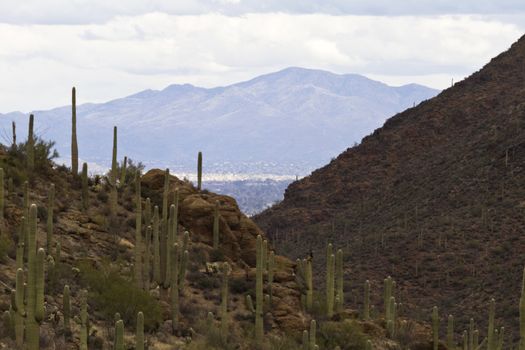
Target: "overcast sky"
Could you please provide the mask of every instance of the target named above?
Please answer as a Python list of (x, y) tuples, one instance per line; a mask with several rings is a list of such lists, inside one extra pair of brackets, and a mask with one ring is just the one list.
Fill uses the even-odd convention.
[(0, 113), (16, 110), (27, 111), (70, 104), (70, 87), (77, 86), (79, 103), (105, 101), (149, 88), (160, 89), (172, 83), (187, 83), (208, 87), (225, 85), (291, 66), (325, 69), (338, 73), (357, 73), (395, 85), (415, 82), (438, 88), (448, 87), (452, 78), (457, 81), (479, 69), (492, 57), (504, 50), (525, 33), (525, 1), (447, 0), (443, 1), (403, 0), (161, 0), (0, 0)]

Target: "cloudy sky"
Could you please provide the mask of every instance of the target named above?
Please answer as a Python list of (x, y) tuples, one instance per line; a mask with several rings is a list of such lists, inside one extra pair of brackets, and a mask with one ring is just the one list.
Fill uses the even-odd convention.
[(326, 69), (338, 73), (357, 73), (395, 85), (415, 82), (438, 88), (448, 87), (452, 78), (459, 80), (480, 68), (492, 57), (504, 50), (525, 33), (525, 2), (521, 0), (432, 0), (209, 0), (0, 0), (0, 113), (18, 110), (25, 112), (68, 104), (71, 85), (77, 86), (79, 102), (99, 102), (127, 95), (147, 88), (160, 89), (172, 83), (188, 83), (208, 87), (229, 84), (290, 66)]

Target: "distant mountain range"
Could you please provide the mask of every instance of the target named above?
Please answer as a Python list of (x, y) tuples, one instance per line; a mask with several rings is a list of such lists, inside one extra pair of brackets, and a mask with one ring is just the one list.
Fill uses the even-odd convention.
[[(135, 160), (146, 161), (147, 166), (168, 167), (177, 171), (186, 171), (195, 169), (197, 151), (203, 151), (206, 171), (213, 172), (267, 173), (294, 175), (306, 173), (330, 159), (382, 124), (390, 116), (438, 94), (437, 90), (414, 84), (394, 87), (354, 74), (337, 75), (326, 71), (298, 68), (287, 69), (228, 86), (207, 89), (189, 85), (171, 85), (161, 91), (146, 90), (130, 96), (98, 104), (89, 103), (78, 106), (78, 140), (81, 159), (107, 167), (111, 159), (112, 125), (119, 127), (119, 159), (126, 155)], [(69, 158), (71, 106), (65, 106), (46, 111), (34, 111), (36, 132), (45, 138), (55, 140), (58, 151), (65, 158)], [(5, 139), (10, 133), (12, 119), (17, 122), (19, 140), (26, 137), (27, 114), (13, 112), (0, 115), (0, 125)], [(82, 86), (77, 90), (81, 100)]]

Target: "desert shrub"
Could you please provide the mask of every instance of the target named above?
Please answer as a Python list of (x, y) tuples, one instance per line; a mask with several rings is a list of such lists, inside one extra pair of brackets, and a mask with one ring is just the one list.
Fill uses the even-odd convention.
[(105, 191), (99, 191), (97, 194), (97, 199), (103, 203), (107, 203), (109, 198), (109, 196), (107, 192)]
[(220, 279), (218, 275), (209, 274), (200, 272), (198, 271), (188, 273), (188, 278), (191, 282), (191, 284), (198, 288), (202, 290), (214, 290), (220, 287)]
[(321, 348), (328, 349), (332, 349), (338, 346), (343, 350), (359, 350), (365, 348), (367, 339), (360, 325), (356, 322), (352, 320), (345, 320), (341, 322), (325, 322), (321, 324), (317, 336), (317, 341)]
[(115, 314), (119, 312), (125, 324), (131, 325), (135, 323), (136, 314), (140, 311), (144, 312), (144, 325), (146, 330), (151, 330), (157, 328), (161, 320), (161, 313), (160, 308), (157, 302), (149, 293), (138, 288), (130, 281), (122, 277), (119, 271), (108, 264), (95, 267), (88, 261), (83, 261), (79, 263), (79, 268), (81, 272), (81, 280), (84, 285), (90, 291), (90, 299), (98, 310), (103, 313), (107, 320), (112, 320)]
[(211, 262), (225, 261), (224, 260), (225, 256), (223, 251), (219, 249), (214, 249), (210, 251), (209, 257)]
[(8, 255), (8, 254), (13, 247), (14, 245), (13, 241), (8, 237), (5, 235), (1, 235), (0, 238), (0, 262), (4, 263), (6, 259)]
[(229, 282), (229, 287), (230, 291), (234, 294), (245, 294), (251, 290), (254, 289), (253, 282), (247, 281), (245, 277), (238, 277), (234, 278), (231, 278)]

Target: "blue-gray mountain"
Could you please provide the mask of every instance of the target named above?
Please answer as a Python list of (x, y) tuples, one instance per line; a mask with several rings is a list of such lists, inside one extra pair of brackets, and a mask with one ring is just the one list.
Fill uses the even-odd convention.
[[(176, 170), (186, 171), (195, 169), (197, 151), (204, 151), (205, 171), (214, 172), (229, 170), (247, 173), (287, 173), (292, 175), (306, 173), (324, 163), (381, 125), (390, 116), (437, 94), (437, 90), (414, 84), (394, 87), (354, 74), (338, 75), (326, 71), (298, 68), (289, 68), (233, 85), (208, 89), (187, 85), (172, 85), (160, 91), (146, 90), (130, 96), (99, 104), (88, 103), (77, 106), (79, 158), (107, 166), (111, 159), (112, 125), (119, 126), (119, 159), (126, 155), (135, 160), (142, 160), (149, 166), (169, 167)], [(55, 140), (59, 153), (66, 158), (70, 155), (70, 129), (71, 107), (65, 106), (46, 111), (34, 111), (36, 132), (45, 138)], [(27, 115), (19, 112), (0, 115), (0, 122), (6, 142), (10, 133), (12, 120), (17, 121), (19, 141), (26, 137)], [(82, 86), (77, 86), (78, 101), (82, 101)]]

